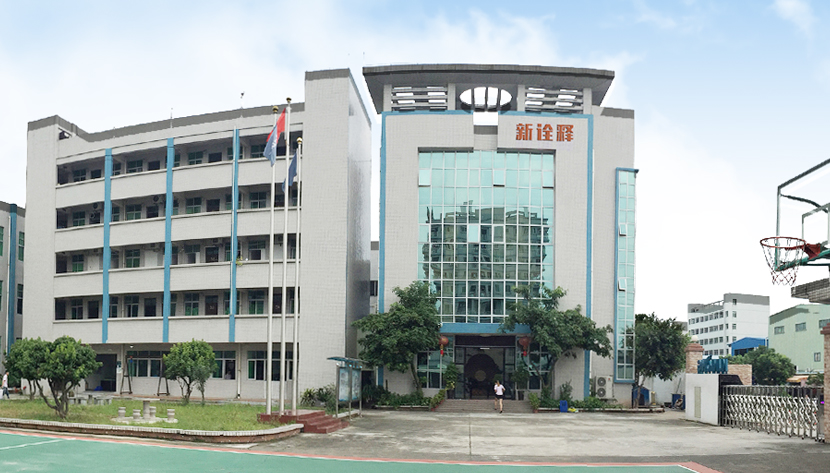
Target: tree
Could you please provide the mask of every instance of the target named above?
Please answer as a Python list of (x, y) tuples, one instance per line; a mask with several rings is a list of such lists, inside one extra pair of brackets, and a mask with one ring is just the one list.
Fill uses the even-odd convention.
[(53, 405), (42, 391), (40, 393), (46, 404), (55, 411), (64, 420), (68, 414), (69, 392), (78, 387), (81, 381), (101, 367), (102, 363), (96, 361), (96, 353), (92, 348), (69, 336), (63, 336), (48, 344), (48, 352), (40, 367), (39, 376), (45, 379), (50, 387)]
[(612, 331), (611, 326), (597, 327), (595, 322), (582, 315), (580, 306), (563, 311), (558, 310), (559, 300), (567, 293), (559, 286), (555, 290), (543, 287), (541, 297), (534, 299), (529, 286), (518, 286), (513, 289), (523, 299), (519, 302), (511, 303), (509, 307), (509, 314), (501, 324), (500, 331), (505, 332), (513, 331), (518, 324), (524, 324), (530, 327), (532, 339), (548, 352), (551, 359), (551, 372), (549, 389), (553, 390), (555, 363), (572, 349), (582, 349), (591, 351), (603, 357), (608, 357), (611, 353), (611, 343), (607, 335)]
[(384, 313), (371, 314), (355, 322), (354, 326), (364, 332), (365, 336), (358, 341), (362, 345), (361, 358), (377, 366), (384, 366), (394, 371), (404, 373), (409, 369), (418, 393), (422, 395), (422, 387), (417, 375), (415, 360), (418, 353), (436, 349), (439, 343), (440, 331), (440, 320), (436, 307), (437, 295), (431, 292), (427, 282), (414, 282), (405, 288), (395, 287), (394, 292), (399, 300), (392, 304), (389, 311)]
[(659, 319), (653, 312), (651, 315), (643, 314), (637, 314), (634, 328), (635, 340), (635, 388), (639, 391), (646, 378), (658, 378), (662, 380), (671, 380), (676, 373), (685, 367), (685, 348), (689, 342), (689, 337), (684, 332), (683, 326), (674, 319)]
[(177, 379), (182, 391), (183, 404), (188, 404), (194, 385), (201, 393), (201, 402), (203, 406), (205, 402), (204, 394), (206, 382), (211, 376), (215, 368), (215, 354), (211, 345), (204, 341), (191, 340), (190, 342), (185, 342), (173, 345), (169, 354), (163, 357), (163, 362), (165, 366), (165, 376), (169, 379)]
[(765, 385), (781, 385), (786, 384), (786, 379), (796, 374), (796, 367), (787, 356), (775, 352), (775, 350), (764, 346), (760, 346), (753, 350), (742, 355), (727, 357), (730, 364), (748, 364), (752, 365), (753, 380), (756, 384)]
[(48, 356), (50, 351), (49, 342), (44, 341), (39, 338), (35, 339), (31, 339), (25, 338), (17, 341), (13, 344), (6, 358), (5, 365), (11, 376), (20, 379), (26, 379), (29, 386), (29, 396), (30, 400), (34, 399), (35, 395), (43, 391), (38, 381), (44, 377), (41, 372), (41, 368)]

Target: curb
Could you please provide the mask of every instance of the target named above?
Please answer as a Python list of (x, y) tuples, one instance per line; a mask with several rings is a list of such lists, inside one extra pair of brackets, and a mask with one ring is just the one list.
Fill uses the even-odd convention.
[[(658, 408), (625, 409), (608, 408), (590, 409), (579, 408), (577, 413), (588, 412), (620, 413), (635, 414), (661, 413), (665, 412), (665, 408), (657, 407)], [(540, 407), (537, 412), (544, 413), (560, 413), (559, 408), (544, 408)]]
[(290, 424), (271, 429), (244, 431), (213, 431), (191, 430), (130, 426), (73, 423), (5, 418), (0, 418), (1, 427), (84, 434), (124, 436), (169, 440), (175, 440), (230, 444), (235, 443), (256, 443), (284, 438), (299, 434), (303, 428), (302, 424)]

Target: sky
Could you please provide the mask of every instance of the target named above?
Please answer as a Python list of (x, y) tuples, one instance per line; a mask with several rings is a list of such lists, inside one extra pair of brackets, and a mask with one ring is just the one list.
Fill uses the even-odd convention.
[[(393, 1), (218, 1), (64, 2), (0, 0), (0, 161), (0, 200), (26, 206), (26, 123), (56, 114), (90, 132), (221, 110), (303, 101), (304, 71), (350, 67), (370, 105), (360, 74), (362, 66), (426, 63), (472, 63), (519, 64), (610, 69), (617, 74), (603, 106), (634, 109), (638, 179), (636, 311), (685, 321), (687, 304), (715, 302), (732, 292), (770, 296), (772, 313), (806, 301), (789, 298), (789, 287), (772, 286), (759, 240), (776, 234), (776, 186), (828, 158), (824, 141), (830, 107), (830, 3), (805, 0), (723, 1), (685, 0), (675, 1), (617, 0), (493, 2)], [(829, 176), (818, 176), (809, 191), (820, 204), (830, 202)], [(373, 212), (377, 214), (379, 120), (375, 121)], [(801, 268), (799, 283), (827, 277), (826, 268)], [(791, 204), (787, 207), (796, 216), (807, 209)], [(780, 230), (799, 237), (800, 226)], [(374, 217), (373, 240), (379, 235)]]

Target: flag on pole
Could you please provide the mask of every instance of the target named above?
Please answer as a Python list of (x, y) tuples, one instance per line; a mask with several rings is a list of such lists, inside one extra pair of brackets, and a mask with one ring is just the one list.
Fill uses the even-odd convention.
[(293, 183), (296, 176), (297, 165), (298, 157), (298, 148), (294, 154), (289, 167), (287, 179), (283, 183), (282, 187), (284, 194), (288, 194), (287, 190)]
[(270, 161), (272, 166), (276, 163), (277, 143), (280, 137), (285, 132), (285, 127), (286, 109), (283, 109), (271, 133), (269, 134), (264, 152), (264, 154)]

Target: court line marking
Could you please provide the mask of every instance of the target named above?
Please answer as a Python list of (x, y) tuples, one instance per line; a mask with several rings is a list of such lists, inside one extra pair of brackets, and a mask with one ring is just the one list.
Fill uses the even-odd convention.
[(512, 466), (574, 466), (597, 467), (655, 467), (676, 466), (700, 473), (721, 473), (716, 470), (711, 469), (695, 462), (657, 462), (645, 463), (623, 462), (603, 463), (567, 462), (515, 462), (446, 460), (355, 457), (305, 454), (285, 452), (275, 452), (251, 450), (243, 451), (219, 447), (175, 445), (123, 439), (100, 438), (92, 436), (84, 437), (63, 437), (58, 434), (46, 434), (30, 432), (19, 432), (0, 429), (0, 434), (5, 434), (51, 438), (55, 441), (68, 440), (123, 444), (187, 450), (222, 452), (244, 455), (249, 454), (267, 456), (278, 456), (298, 458), (319, 459), (365, 462), (390, 463), (406, 463), (476, 465), (486, 465), (507, 467)]
[(2, 447), (0, 447), (0, 450), (7, 450), (16, 448), (20, 448), (38, 445), (60, 442), (64, 441), (64, 439), (54, 439), (52, 440), (32, 443), (17, 445)]

